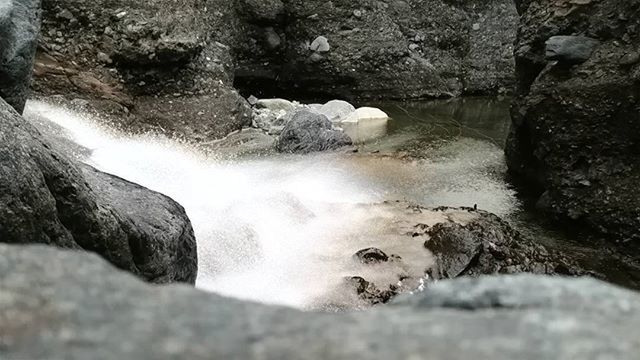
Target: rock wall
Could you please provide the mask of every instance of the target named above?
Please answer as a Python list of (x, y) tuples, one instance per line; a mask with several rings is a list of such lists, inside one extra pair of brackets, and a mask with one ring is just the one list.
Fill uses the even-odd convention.
[(510, 170), (516, 176), (524, 181), (539, 194), (539, 207), (556, 218), (586, 225), (619, 241), (636, 244), (640, 236), (640, 196), (635, 189), (640, 181), (640, 46), (640, 0), (582, 1), (541, 1), (531, 0), (517, 2), (522, 15), (515, 52), (516, 56), (517, 93), (512, 110), (513, 126), (506, 152)]
[(403, 298), (388, 306), (366, 312), (330, 313), (304, 313), (291, 309), (244, 302), (206, 293), (184, 286), (153, 287), (114, 269), (94, 255), (65, 252), (45, 247), (15, 247), (0, 245), (0, 292), (4, 295), (0, 309), (1, 357), (5, 359), (179, 359), (408, 359), (412, 358), (441, 359), (574, 359), (595, 360), (606, 356), (618, 360), (636, 359), (640, 349), (636, 332), (640, 317), (640, 295), (590, 279), (566, 279), (525, 275), (442, 281), (429, 287), (427, 291)]
[(513, 3), (507, 0), (475, 1), (410, 0), (406, 1), (319, 1), (280, 0), (263, 2), (242, 0), (240, 14), (246, 21), (248, 38), (237, 47), (239, 55), (238, 86), (247, 91), (270, 91), (345, 98), (410, 98), (454, 96), (465, 94), (508, 92), (511, 88), (513, 73), (512, 45), (515, 38), (517, 15)]

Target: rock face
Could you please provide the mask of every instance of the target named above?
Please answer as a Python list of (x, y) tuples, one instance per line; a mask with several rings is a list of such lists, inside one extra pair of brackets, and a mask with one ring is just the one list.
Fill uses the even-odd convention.
[(513, 126), (506, 153), (511, 172), (528, 183), (540, 195), (538, 206), (555, 218), (582, 224), (628, 244), (635, 243), (640, 239), (640, 196), (636, 190), (640, 175), (640, 61), (638, 54), (640, 39), (640, 1), (599, 1), (564, 2), (522, 1), (518, 4), (522, 17), (516, 48), (518, 89), (512, 112)]
[(233, 88), (234, 66), (230, 48), (212, 38), (217, 22), (209, 21), (206, 2), (164, 0), (148, 2), (114, 1), (101, 0), (89, 2), (70, 0), (54, 0), (43, 3), (44, 13), (42, 42), (44, 47), (37, 57), (34, 88), (39, 95), (62, 95), (69, 99), (86, 99), (89, 109), (114, 115), (112, 120), (128, 130), (135, 132), (157, 132), (199, 143), (215, 140), (251, 124), (251, 112), (247, 103)]
[(27, 97), (40, 26), (40, 0), (16, 0), (14, 1), (3, 1), (0, 5), (0, 97), (22, 114)]
[(291, 120), (286, 123), (276, 145), (277, 151), (287, 153), (307, 153), (320, 151), (333, 150), (353, 144), (351, 140), (343, 131), (333, 129), (332, 124), (324, 115), (316, 114), (306, 110), (302, 110), (293, 115)]
[(601, 359), (603, 354), (621, 360), (636, 359), (640, 348), (635, 331), (640, 320), (640, 295), (590, 279), (565, 279), (525, 275), (443, 281), (429, 286), (425, 292), (399, 299), (390, 306), (367, 312), (354, 312), (337, 314), (305, 313), (290, 309), (243, 302), (205, 293), (185, 286), (150, 286), (125, 273), (116, 270), (94, 255), (60, 251), (46, 246), (19, 247), (0, 245), (0, 291), (3, 295), (3, 304), (0, 308), (0, 329), (3, 335), (0, 357), (8, 359), (42, 359), (46, 358), (91, 359), (133, 358), (138, 359), (200, 359), (223, 358), (261, 359), (384, 359), (397, 358), (462, 359), (467, 358), (498, 359)]
[[(233, 46), (238, 54), (238, 86), (248, 92), (256, 92), (275, 84), (277, 91), (295, 94), (321, 95), (348, 99), (355, 98), (412, 98), (449, 96), (467, 93), (496, 93), (511, 88), (513, 76), (513, 63), (512, 46), (516, 31), (517, 15), (512, 0), (471, 1), (413, 0), (384, 2), (371, 0), (360, 1), (336, 0), (329, 2), (318, 0), (285, 0), (284, 16), (258, 21), (252, 16), (247, 21), (245, 41), (238, 41)], [(274, 32), (281, 41), (275, 49), (267, 39)]]
[(98, 253), (118, 267), (129, 271), (152, 282), (163, 283), (179, 281), (194, 283), (197, 271), (197, 257), (195, 240), (190, 222), (182, 207), (167, 197), (121, 179), (98, 171), (88, 166), (75, 164), (42, 139), (41, 135), (6, 103), (0, 99), (0, 218), (0, 242), (16, 244), (42, 243), (66, 248), (81, 249)]

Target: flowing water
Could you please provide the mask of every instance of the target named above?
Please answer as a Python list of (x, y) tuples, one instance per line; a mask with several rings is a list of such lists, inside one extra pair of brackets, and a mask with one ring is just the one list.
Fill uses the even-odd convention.
[(475, 205), (521, 224), (522, 206), (511, 186), (506, 181), (502, 145), (508, 131), (508, 101), (495, 99), (465, 99), (453, 101), (411, 104), (379, 104), (395, 118), (384, 128), (346, 130), (359, 132), (360, 151), (311, 154), (302, 156), (275, 154), (259, 156), (249, 155), (233, 159), (221, 155), (201, 152), (185, 144), (158, 136), (131, 136), (105, 127), (98, 118), (72, 112), (45, 102), (32, 101), (24, 115), (69, 153), (103, 171), (114, 174), (170, 196), (184, 206), (192, 222), (198, 243), (199, 269), (197, 287), (233, 297), (304, 308), (313, 308), (315, 299), (332, 290), (340, 278), (350, 274), (353, 265), (344, 258), (369, 245), (372, 240), (363, 235), (382, 217), (378, 211), (366, 211), (359, 205), (380, 203), (387, 200), (405, 200), (428, 206), (471, 206)]

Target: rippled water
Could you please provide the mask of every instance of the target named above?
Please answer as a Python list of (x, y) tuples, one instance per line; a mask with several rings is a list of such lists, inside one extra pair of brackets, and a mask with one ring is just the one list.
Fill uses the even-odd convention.
[(25, 115), (69, 153), (98, 168), (168, 195), (183, 205), (192, 221), (198, 243), (199, 261), (198, 287), (233, 297), (305, 308), (313, 307), (316, 299), (334, 288), (341, 277), (349, 275), (350, 265), (342, 259), (367, 246), (366, 231), (381, 215), (373, 211), (361, 211), (359, 204), (374, 204), (389, 200), (406, 200), (428, 206), (477, 206), (508, 218), (523, 211), (515, 192), (506, 182), (502, 145), (508, 130), (507, 100), (465, 99), (456, 101), (409, 104), (379, 104), (394, 118), (384, 130), (372, 136), (363, 135), (359, 153), (336, 152), (301, 156), (289, 155), (247, 156), (230, 161), (213, 154), (204, 154), (182, 143), (155, 136), (130, 136), (104, 128), (96, 118), (67, 111), (44, 102), (31, 102)]

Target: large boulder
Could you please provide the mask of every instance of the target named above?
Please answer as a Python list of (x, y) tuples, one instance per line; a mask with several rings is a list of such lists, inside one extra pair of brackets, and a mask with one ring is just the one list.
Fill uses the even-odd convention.
[(46, 141), (34, 127), (22, 118), (4, 101), (0, 100), (0, 208), (0, 242), (15, 244), (39, 243), (96, 252), (118, 267), (129, 271), (147, 280), (158, 283), (177, 282), (195, 283), (197, 271), (197, 256), (195, 240), (191, 224), (183, 208), (170, 198), (108, 174), (102, 173), (86, 165), (76, 164)]
[(0, 97), (21, 113), (24, 108), (29, 88), (33, 63), (37, 44), (40, 25), (40, 0), (15, 0), (0, 2)]
[(150, 286), (127, 274), (116, 270), (94, 255), (62, 251), (38, 246), (23, 247), (0, 245), (0, 291), (3, 295), (0, 310), (2, 341), (0, 357), (8, 359), (179, 359), (239, 358), (244, 359), (394, 359), (426, 358), (431, 359), (573, 359), (596, 360), (604, 356), (621, 360), (637, 359), (640, 348), (637, 338), (637, 326), (640, 321), (640, 295), (596, 280), (555, 278), (526, 275), (443, 281), (429, 286), (425, 291), (396, 301), (392, 305), (367, 312), (325, 313), (311, 312), (244, 302), (206, 293), (184, 286)]
[(320, 151), (333, 150), (352, 144), (351, 138), (342, 131), (334, 129), (331, 122), (326, 116), (314, 113), (307, 110), (301, 110), (294, 114), (292, 119), (286, 123), (278, 140), (276, 148), (279, 152), (290, 153), (307, 153)]
[(531, 0), (518, 3), (522, 15), (516, 49), (518, 88), (512, 111), (513, 126), (506, 150), (510, 171), (524, 182), (539, 198), (538, 207), (557, 219), (578, 223), (630, 245), (640, 239), (640, 195), (636, 189), (640, 179), (640, 58), (638, 45), (640, 41), (640, 0), (552, 2)]
[[(237, 74), (241, 90), (259, 93), (275, 86), (274, 91), (294, 95), (319, 95), (346, 98), (411, 98), (452, 96), (468, 93), (496, 93), (511, 88), (514, 67), (512, 47), (518, 19), (513, 0), (470, 1), (420, 0), (393, 1), (307, 0), (286, 1), (286, 16), (246, 27), (250, 41), (239, 42), (233, 46), (237, 49), (239, 64)], [(274, 34), (282, 40), (276, 48), (270, 45), (267, 34)]]

